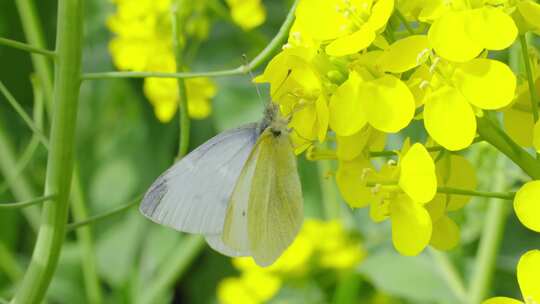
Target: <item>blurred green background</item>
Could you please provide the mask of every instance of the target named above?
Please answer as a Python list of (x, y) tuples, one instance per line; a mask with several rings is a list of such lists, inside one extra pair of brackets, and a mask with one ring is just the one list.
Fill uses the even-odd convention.
[[(166, 124), (158, 122), (142, 91), (142, 80), (101, 80), (85, 82), (81, 88), (77, 132), (76, 157), (81, 176), (82, 196), (88, 207), (88, 214), (98, 214), (126, 203), (145, 191), (151, 182), (174, 161), (178, 144), (178, 118)], [(74, 232), (68, 233), (58, 268), (47, 296), (48, 303), (91, 303), (85, 292), (83, 265), (88, 265), (88, 254), (96, 257), (96, 267), (106, 303), (137, 303), (145, 292), (157, 282), (174, 261), (186, 254), (185, 237), (174, 231), (151, 223), (142, 217), (135, 208), (92, 225), (94, 248), (84, 248)], [(360, 287), (351, 299), (356, 303), (455, 303), (445, 272), (430, 250), (414, 258), (401, 257), (392, 249), (389, 224), (372, 224), (365, 209), (352, 211), (343, 203), (344, 222), (349, 229), (361, 236), (368, 251), (367, 259), (353, 272)], [(247, 34), (227, 20), (213, 15), (209, 39), (202, 44), (191, 66), (196, 71), (230, 68), (243, 64), (242, 53), (251, 58), (265, 46), (281, 25), (290, 5), (290, 1), (264, 1), (268, 14), (265, 25)], [(15, 186), (6, 187), (5, 178), (10, 154), (18, 158), (30, 140), (31, 132), (4, 99), (0, 96), (0, 150), (1, 202), (19, 201), (26, 196), (39, 196), (43, 187), (47, 154), (44, 148), (40, 146), (27, 168), (15, 181)], [(263, 108), (248, 75), (214, 79), (218, 88), (217, 95), (213, 100), (213, 112), (209, 118), (192, 122), (190, 150), (220, 131), (259, 119)], [(197, 251), (182, 275), (152, 303), (217, 303), (215, 290), (219, 280), (237, 273), (228, 258), (214, 252), (205, 245), (201, 251)], [(36, 235), (20, 210), (0, 211), (0, 298), (10, 298), (31, 254)], [(508, 207), (508, 217), (494, 279), (493, 294), (520, 297), (514, 267), (520, 255), (528, 249), (540, 248), (540, 237), (522, 227)], [(114, 10), (114, 6), (107, 0), (89, 0), (85, 2), (84, 72), (114, 71), (107, 46), (111, 36), (105, 25), (105, 20)], [(511, 203), (476, 199), (455, 216), (462, 229), (462, 245), (449, 253), (450, 259), (468, 282), (488, 208), (491, 204)], [(487, 146), (477, 144), (467, 156), (478, 169), (479, 189), (512, 190), (525, 177), (505, 159)], [(28, 53), (1, 46), (0, 51), (0, 78), (30, 114), (33, 108), (33, 96), (30, 78), (34, 71)], [(307, 217), (323, 217), (323, 202), (319, 177), (327, 174), (320, 164), (307, 161), (302, 154), (299, 158)], [(294, 288), (294, 292), (281, 292), (273, 303), (306, 303), (306, 299), (319, 303), (339, 302), (335, 296), (339, 279), (326, 286), (313, 277), (315, 283)], [(0, 36), (20, 41), (26, 41), (14, 1), (0, 1)], [(54, 45), (56, 1), (35, 1), (49, 49)], [(417, 139), (424, 138), (422, 128), (414, 125), (404, 133)], [(398, 147), (401, 137), (395, 136), (390, 139), (389, 147)]]

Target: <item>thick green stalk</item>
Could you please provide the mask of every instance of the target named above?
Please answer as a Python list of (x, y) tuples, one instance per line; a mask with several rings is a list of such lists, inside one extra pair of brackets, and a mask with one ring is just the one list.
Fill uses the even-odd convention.
[[(45, 44), (41, 28), (41, 24), (32, 0), (15, 0), (18, 12), (21, 19), (22, 26), (28, 43), (36, 47), (43, 49), (48, 49)], [(46, 108), (49, 113), (53, 102), (53, 90), (52, 71), (50, 63), (47, 58), (39, 54), (32, 54), (31, 57), (33, 65), (43, 89), (46, 101)]]
[(52, 111), (53, 115), (50, 138), (50, 149), (48, 158), (45, 188), (45, 195), (55, 193), (57, 196), (55, 200), (44, 204), (42, 214), (42, 222), (30, 264), (30, 265), (12, 303), (40, 303), (43, 298), (48, 287), (57, 264), (60, 252), (64, 241), (73, 166), (73, 157), (77, 109), (80, 81), (82, 49), (82, 0), (58, 0), (58, 11), (55, 74), (54, 101)]
[[(101, 285), (97, 271), (97, 264), (96, 260), (94, 242), (92, 234), (92, 228), (89, 226), (76, 230), (77, 239), (80, 250), (81, 256), (80, 255), (86, 293), (87, 295), (88, 303), (99, 304), (103, 302), (103, 299)], [(77, 167), (74, 172), (72, 189), (71, 202), (73, 218), (78, 222), (87, 218), (88, 214), (80, 180), (79, 177), (79, 171)]]
[(540, 162), (537, 162), (534, 157), (516, 143), (488, 117), (485, 115), (477, 119), (478, 127), (478, 133), (484, 140), (492, 145), (509, 158), (523, 170), (527, 174), (534, 179), (540, 179)]
[[(507, 217), (510, 211), (511, 205), (501, 200), (491, 199), (489, 203), (489, 207), (486, 218), (472, 276), (470, 283), (469, 296), (469, 304), (477, 304), (482, 302), (488, 294), (495, 270), (496, 261), (502, 240)], [(496, 172), (494, 183), (494, 190), (498, 191), (505, 190), (506, 186), (506, 181), (504, 173), (504, 167), (500, 164), (505, 162), (500, 156), (497, 163)]]

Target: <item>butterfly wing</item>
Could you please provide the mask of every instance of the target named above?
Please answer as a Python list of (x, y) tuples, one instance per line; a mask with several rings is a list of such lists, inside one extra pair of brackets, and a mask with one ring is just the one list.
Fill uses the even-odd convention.
[(152, 185), (145, 195), (140, 207), (141, 213), (155, 222), (185, 232), (213, 235), (222, 233), (224, 220), (229, 200), (235, 184), (241, 171), (257, 140), (258, 134), (257, 124), (250, 124), (243, 127), (223, 132), (214, 137), (190, 153), (161, 175)]
[(267, 129), (261, 136), (246, 164), (233, 193), (226, 216), (223, 234), (223, 242), (231, 248), (249, 253), (259, 265), (264, 266), (272, 264), (292, 242), (300, 229), (303, 219), (303, 200), (300, 182), (297, 171), (296, 160), (290, 140), (286, 134), (275, 136)]

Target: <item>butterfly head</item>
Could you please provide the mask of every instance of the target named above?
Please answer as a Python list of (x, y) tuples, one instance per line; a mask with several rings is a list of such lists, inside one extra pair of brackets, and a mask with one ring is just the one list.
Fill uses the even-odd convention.
[(288, 126), (289, 120), (288, 118), (284, 117), (281, 113), (278, 105), (272, 102), (271, 101), (265, 109), (264, 117), (260, 125), (260, 131), (261, 133), (268, 128), (275, 137), (279, 137), (283, 134), (288, 134), (289, 132)]

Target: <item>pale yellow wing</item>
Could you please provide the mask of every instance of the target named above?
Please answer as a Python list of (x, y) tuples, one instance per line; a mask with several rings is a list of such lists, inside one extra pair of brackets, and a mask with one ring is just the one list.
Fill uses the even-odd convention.
[(244, 167), (233, 192), (228, 208), (223, 231), (223, 243), (235, 251), (249, 253), (259, 265), (264, 266), (272, 264), (292, 242), (300, 229), (303, 219), (303, 200), (300, 182), (297, 171), (296, 160), (291, 143), (286, 133), (275, 137), (268, 129), (260, 137)]
[(259, 140), (256, 165), (251, 183), (251, 190), (249, 196), (247, 220), (249, 251), (258, 265), (267, 266), (273, 263), (293, 241), (302, 225), (303, 217), (303, 199), (296, 161), (291, 142), (287, 134), (282, 133), (278, 136), (273, 135), (270, 130), (266, 130)]
[(242, 170), (232, 193), (228, 206), (224, 222), (222, 238), (222, 242), (224, 246), (229, 248), (234, 251), (244, 253), (249, 255), (249, 248), (247, 226), (248, 205), (252, 182), (257, 163), (257, 159), (261, 149), (261, 138), (259, 138), (247, 160)]

